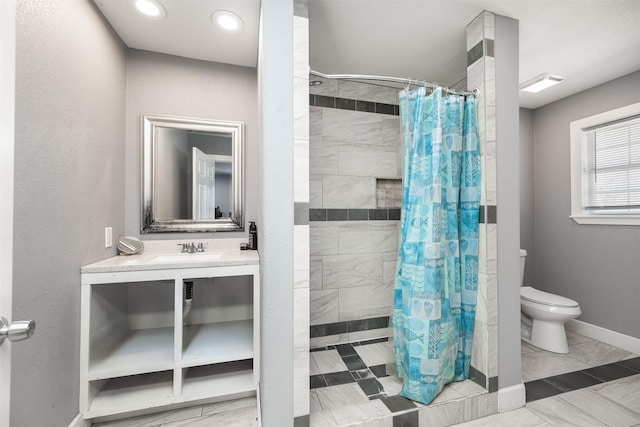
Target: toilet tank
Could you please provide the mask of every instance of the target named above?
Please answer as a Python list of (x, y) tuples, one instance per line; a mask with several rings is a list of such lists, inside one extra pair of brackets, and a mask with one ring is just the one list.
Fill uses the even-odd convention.
[(520, 285), (523, 286), (524, 284), (524, 278), (525, 264), (527, 253), (527, 251), (523, 249), (520, 249)]

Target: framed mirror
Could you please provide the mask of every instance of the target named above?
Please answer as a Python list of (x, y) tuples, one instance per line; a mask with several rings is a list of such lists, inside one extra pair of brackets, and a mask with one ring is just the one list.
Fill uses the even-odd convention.
[(142, 115), (142, 204), (141, 233), (239, 231), (244, 230), (243, 203), (244, 123), (237, 122), (153, 115)]

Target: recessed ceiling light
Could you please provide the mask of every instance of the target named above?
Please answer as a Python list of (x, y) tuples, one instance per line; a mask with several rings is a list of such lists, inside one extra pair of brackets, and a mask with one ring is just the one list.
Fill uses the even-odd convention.
[(222, 10), (214, 12), (211, 18), (213, 23), (218, 27), (222, 29), (227, 32), (233, 33), (237, 33), (243, 30), (243, 22), (239, 16), (229, 11), (224, 11)]
[(138, 13), (147, 18), (152, 19), (158, 20), (166, 18), (166, 11), (162, 5), (156, 0), (128, 0), (131, 7)]
[(536, 93), (555, 85), (564, 81), (564, 78), (557, 76), (551, 75), (547, 73), (536, 76), (530, 80), (520, 85), (520, 90), (526, 91), (532, 93)]

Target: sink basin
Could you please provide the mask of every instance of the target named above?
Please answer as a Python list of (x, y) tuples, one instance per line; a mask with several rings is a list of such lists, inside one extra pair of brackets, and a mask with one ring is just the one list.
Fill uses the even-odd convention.
[(205, 253), (199, 252), (201, 253), (189, 253), (167, 254), (159, 255), (155, 256), (148, 261), (148, 263), (177, 263), (183, 262), (187, 263), (197, 261), (195, 262), (212, 261), (217, 260), (221, 258), (223, 254), (211, 252), (211, 253), (203, 252)]

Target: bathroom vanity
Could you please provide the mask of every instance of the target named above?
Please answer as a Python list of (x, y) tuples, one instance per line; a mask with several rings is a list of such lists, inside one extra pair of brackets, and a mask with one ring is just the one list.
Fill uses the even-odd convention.
[[(257, 251), (240, 251), (237, 245), (232, 249), (210, 249), (202, 253), (150, 252), (141, 255), (117, 256), (81, 268), (81, 322), (80, 413), (87, 419), (164, 407), (232, 398), (253, 393), (257, 390), (259, 374), (259, 321), (260, 295), (259, 260)], [(186, 310), (185, 289), (189, 285), (193, 290), (192, 306)]]

